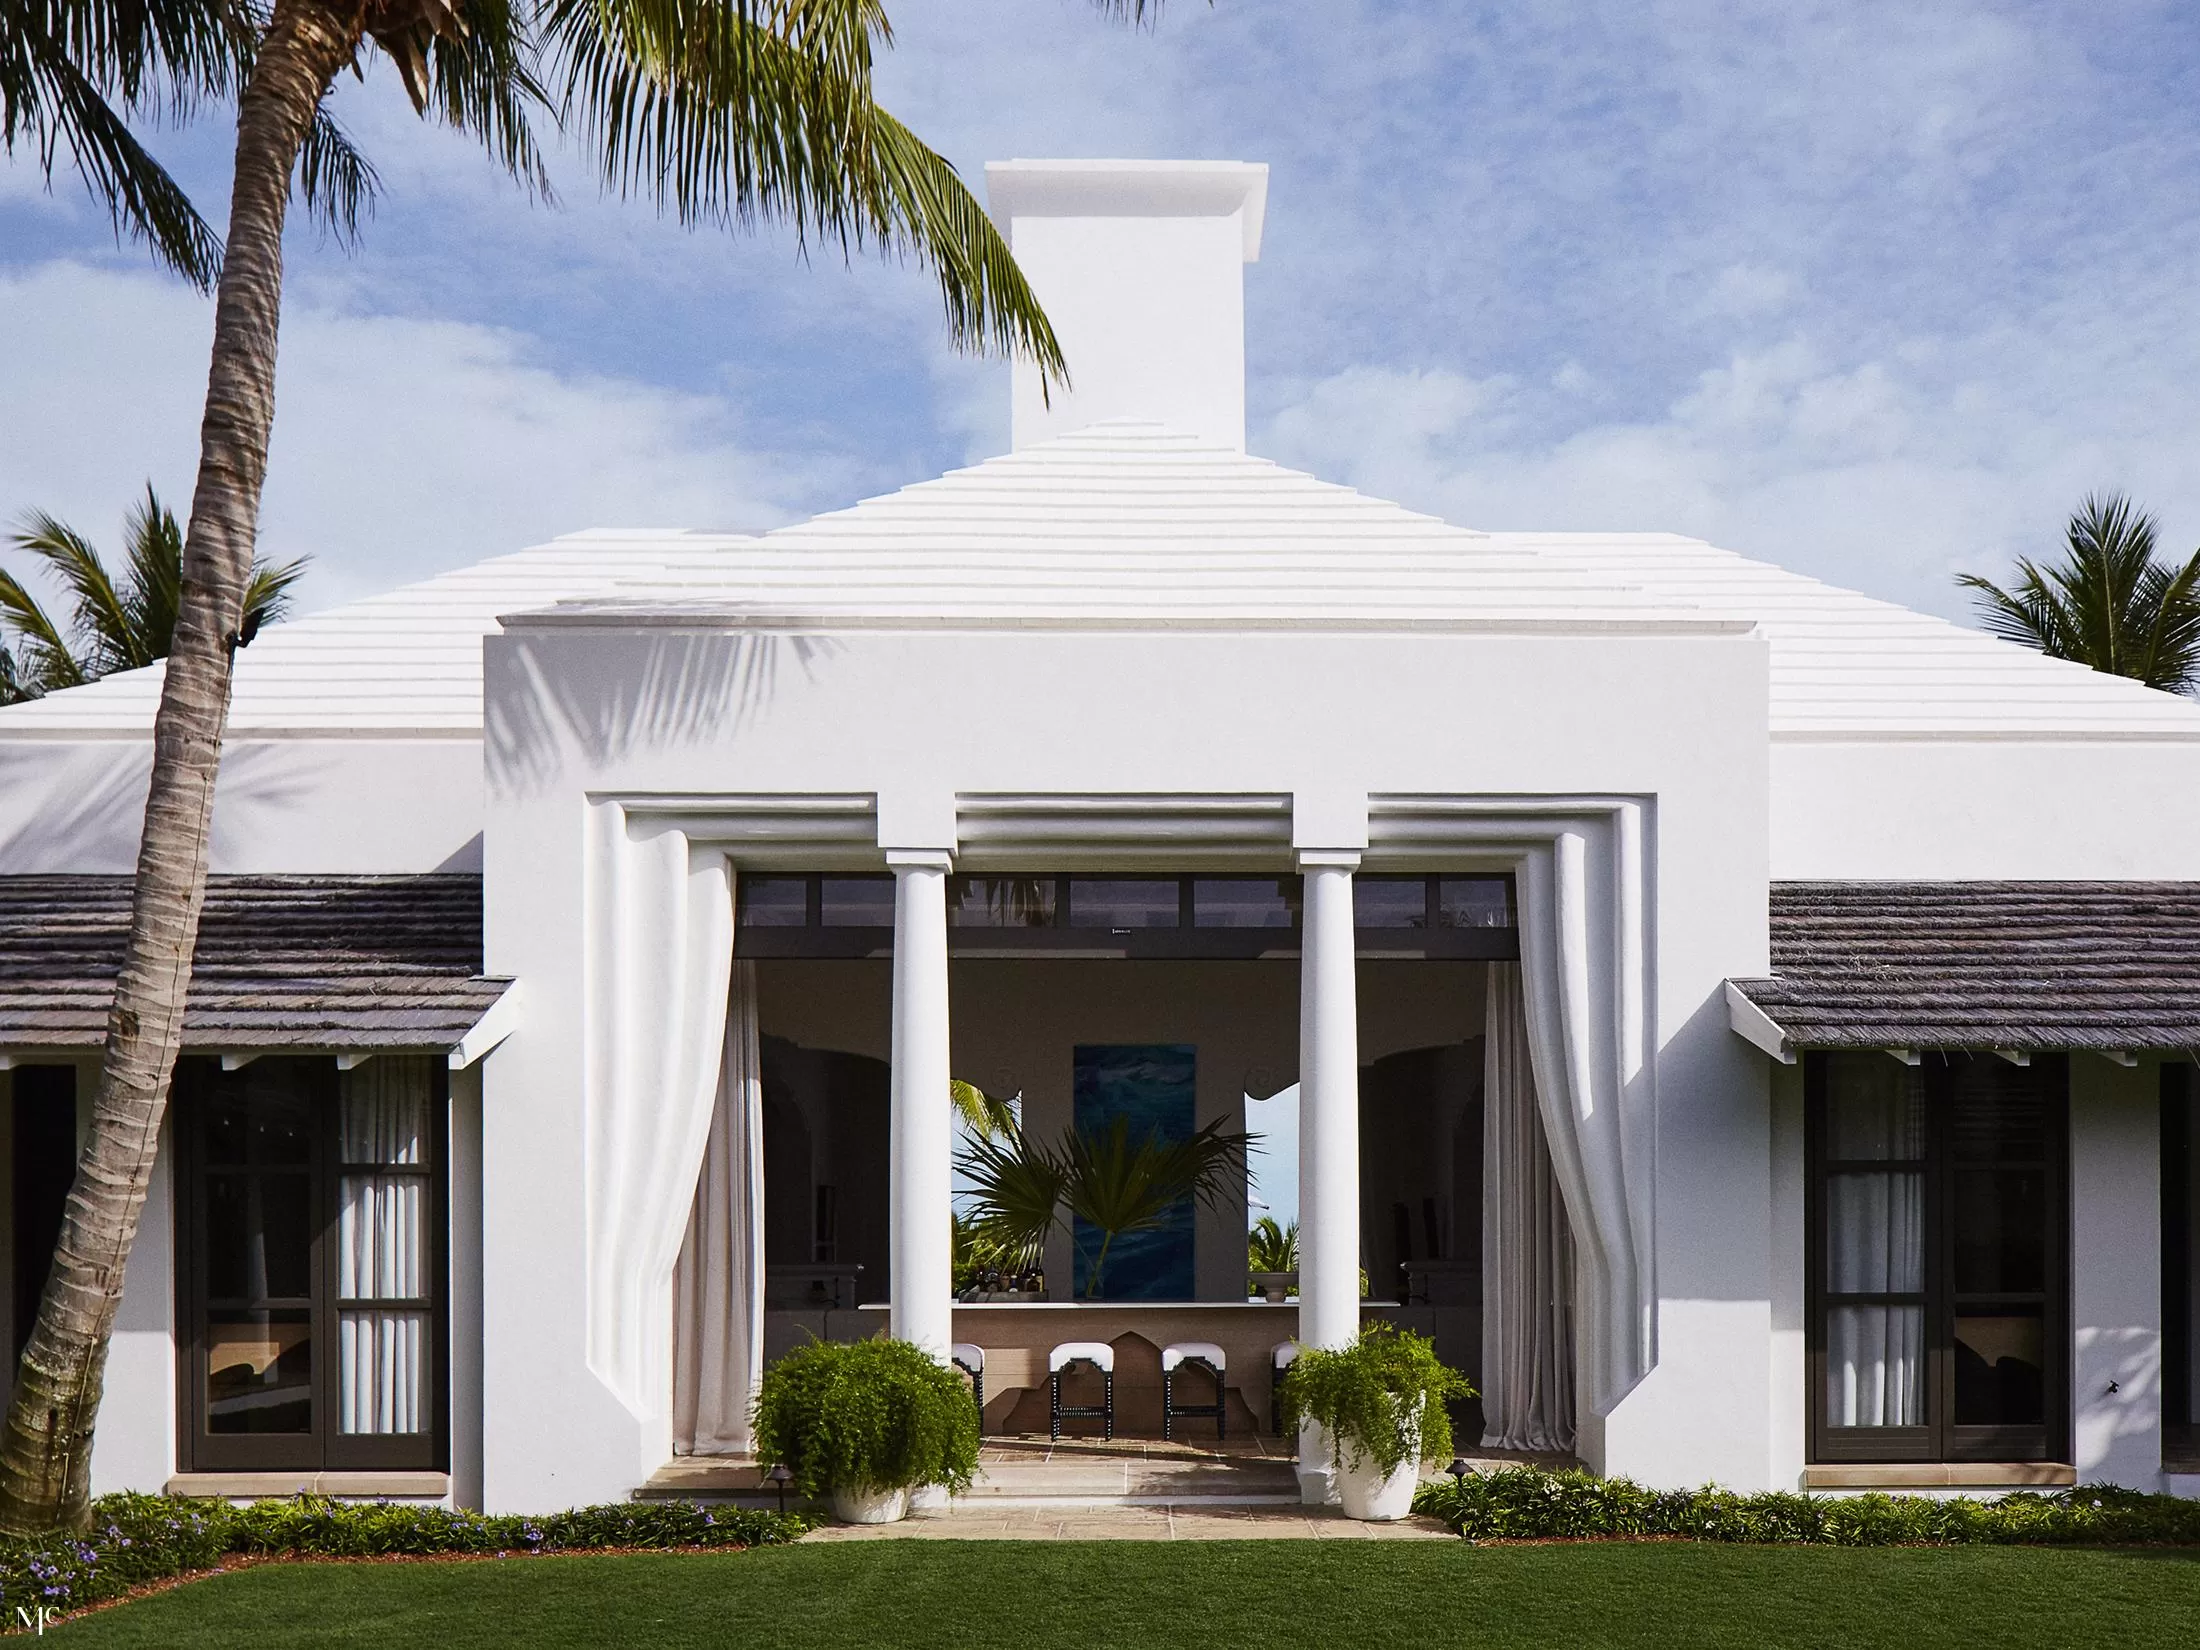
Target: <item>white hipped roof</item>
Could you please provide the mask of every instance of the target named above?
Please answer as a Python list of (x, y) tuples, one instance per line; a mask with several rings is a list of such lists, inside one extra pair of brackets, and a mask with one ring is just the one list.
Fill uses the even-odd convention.
[[(1099, 425), (764, 535), (590, 531), (268, 630), (240, 656), (231, 722), (237, 732), (479, 733), (482, 639), (503, 615), (523, 625), (991, 626), (1560, 633), (1761, 629), (1771, 645), (1773, 733), (1789, 738), (2106, 737), (2200, 740), (2200, 705), (1671, 534), (1476, 533), (1148, 423)], [(0, 710), (0, 736), (140, 733), (149, 728), (160, 676), (156, 667)]]

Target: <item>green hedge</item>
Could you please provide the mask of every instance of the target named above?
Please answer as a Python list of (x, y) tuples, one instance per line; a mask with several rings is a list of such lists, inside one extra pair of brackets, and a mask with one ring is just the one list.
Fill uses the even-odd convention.
[(789, 1541), (811, 1526), (808, 1517), (681, 1502), (632, 1503), (580, 1508), (539, 1517), (455, 1512), (438, 1506), (341, 1502), (310, 1496), (233, 1506), (227, 1502), (124, 1494), (95, 1500), (91, 1530), (81, 1539), (45, 1537), (0, 1542), (0, 1630), (20, 1631), (43, 1605), (49, 1620), (160, 1580), (217, 1568), (232, 1555), (350, 1558), (403, 1555), (536, 1553), (614, 1548), (744, 1547)]
[(1983, 1544), (2200, 1545), (2200, 1501), (2099, 1486), (2046, 1494), (2021, 1492), (1990, 1500), (1878, 1494), (1835, 1496), (1774, 1492), (1740, 1494), (1716, 1488), (1655, 1492), (1623, 1479), (1518, 1467), (1425, 1484), (1416, 1497), (1415, 1511), (1438, 1518), (1472, 1540), (1659, 1537), (1746, 1543), (1804, 1543), (1849, 1546)]

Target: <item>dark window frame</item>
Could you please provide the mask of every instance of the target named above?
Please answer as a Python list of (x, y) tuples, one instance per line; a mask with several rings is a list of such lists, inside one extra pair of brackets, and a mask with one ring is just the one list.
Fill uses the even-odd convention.
[[(1806, 1134), (1806, 1377), (1809, 1460), (1818, 1463), (2070, 1460), (2072, 1339), (2070, 1308), (2069, 1084), (2067, 1056), (2039, 1054), (2021, 1069), (2044, 1088), (2045, 1186), (2049, 1215), (2044, 1247), (2043, 1332), (2044, 1425), (2037, 1427), (1958, 1425), (1953, 1422), (1955, 1379), (1954, 1326), (1960, 1302), (1953, 1286), (1956, 1231), (1950, 1210), (1958, 1164), (1950, 1144), (1953, 1122), (1952, 1096), (1958, 1060), (2001, 1058), (1988, 1052), (1924, 1054), (1926, 1140), (1923, 1176), (1925, 1368), (1925, 1423), (1911, 1427), (1837, 1428), (1827, 1422), (1828, 1180), (1844, 1168), (1826, 1154), (1829, 1054), (1818, 1050), (1804, 1055)], [(1896, 1303), (1912, 1297), (1843, 1294), (1838, 1304)]]
[(2200, 1457), (2200, 1416), (2195, 1416), (2192, 1395), (2195, 1356), (2200, 1354), (2194, 1310), (2194, 1270), (2200, 1260), (2200, 1210), (2194, 1209), (2194, 1130), (2200, 1126), (2200, 1103), (2193, 1066), (2165, 1059), (2161, 1068), (2161, 1152), (2160, 1203), (2162, 1234), (2161, 1274), (2163, 1297), (2163, 1456), (2183, 1463)]
[(425, 1430), (406, 1434), (347, 1434), (340, 1432), (340, 1310), (372, 1309), (376, 1302), (338, 1300), (340, 1191), (339, 1075), (333, 1058), (269, 1056), (252, 1065), (281, 1061), (303, 1086), (313, 1123), (310, 1269), (313, 1291), (306, 1306), (313, 1350), (311, 1430), (293, 1434), (217, 1434), (205, 1429), (208, 1344), (206, 1193), (207, 1164), (200, 1109), (232, 1078), (243, 1078), (252, 1067), (226, 1074), (213, 1059), (187, 1057), (178, 1061), (173, 1101), (175, 1278), (178, 1319), (178, 1462), (181, 1471), (448, 1471), (449, 1458), (449, 1083), (444, 1062), (432, 1062), (439, 1079), (429, 1109), (425, 1164), (416, 1172), (407, 1166), (359, 1165), (360, 1172), (421, 1176), (429, 1183), (422, 1277), (428, 1286), (423, 1363)]
[[(1300, 927), (1232, 927), (1197, 923), (1194, 884), (1239, 880), (1263, 882), (1296, 881), (1296, 877), (1208, 871), (1180, 874), (1070, 872), (1054, 873), (979, 872), (950, 878), (948, 947), (951, 954), (999, 957), (1049, 956), (1143, 960), (1292, 960), (1300, 955)], [(1356, 949), (1365, 956), (1468, 960), (1519, 960), (1517, 887), (1511, 873), (1373, 873), (1363, 879), (1424, 884), (1424, 921), (1419, 928), (1357, 928)], [(892, 955), (892, 927), (827, 926), (822, 920), (819, 890), (825, 877), (855, 879), (856, 873), (774, 872), (758, 873), (773, 881), (808, 878), (805, 924), (747, 924), (736, 897), (736, 955), (745, 958), (878, 958)], [(1179, 884), (1178, 919), (1173, 927), (1072, 927), (1071, 882), (1175, 882)], [(1054, 883), (1051, 923), (1025, 925), (957, 923), (958, 890), (969, 880), (1011, 877)], [(1505, 882), (1514, 922), (1511, 926), (1446, 927), (1441, 924), (1441, 886), (1446, 881)]]

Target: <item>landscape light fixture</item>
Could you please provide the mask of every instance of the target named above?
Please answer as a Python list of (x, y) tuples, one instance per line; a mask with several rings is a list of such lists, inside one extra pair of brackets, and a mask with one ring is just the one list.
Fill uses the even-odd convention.
[(778, 1511), (783, 1517), (786, 1510), (785, 1504), (787, 1487), (794, 1476), (784, 1462), (774, 1464), (766, 1475), (767, 1481), (771, 1483), (777, 1493)]

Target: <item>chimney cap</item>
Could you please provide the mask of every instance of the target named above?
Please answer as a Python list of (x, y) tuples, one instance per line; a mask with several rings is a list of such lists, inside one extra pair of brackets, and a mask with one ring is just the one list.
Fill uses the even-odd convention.
[(1076, 160), (1015, 159), (986, 165), (989, 213), (1005, 232), (1016, 217), (1133, 218), (1186, 217), (1225, 217), (1242, 212), (1244, 261), (1257, 262), (1263, 229), (1268, 171), (1266, 164), (1229, 161), (1095, 159)]

